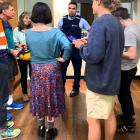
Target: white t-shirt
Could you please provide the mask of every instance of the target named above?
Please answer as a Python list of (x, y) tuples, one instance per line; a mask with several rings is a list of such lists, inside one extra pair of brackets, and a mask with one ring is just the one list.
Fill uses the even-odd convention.
[(137, 47), (137, 55), (136, 59), (132, 60), (124, 58), (122, 58), (121, 69), (124, 70), (128, 70), (132, 69), (136, 67), (138, 63), (140, 55), (140, 29), (136, 24), (132, 24), (132, 25), (127, 26), (124, 31), (125, 41), (124, 49), (126, 52), (128, 48), (131, 47)]

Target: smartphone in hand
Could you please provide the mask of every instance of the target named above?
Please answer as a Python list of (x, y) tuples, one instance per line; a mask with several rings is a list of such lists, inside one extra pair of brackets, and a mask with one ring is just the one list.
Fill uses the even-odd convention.
[(69, 38), (68, 39), (71, 41), (73, 41), (77, 39), (73, 36), (71, 35), (67, 37)]

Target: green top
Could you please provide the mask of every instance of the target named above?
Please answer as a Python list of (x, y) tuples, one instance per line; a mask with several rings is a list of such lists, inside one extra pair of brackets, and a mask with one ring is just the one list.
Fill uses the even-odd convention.
[(13, 34), (11, 25), (7, 22), (3, 21), (2, 20), (3, 24), (4, 30), (7, 41), (8, 45), (8, 49), (14, 49), (15, 47), (13, 39)]

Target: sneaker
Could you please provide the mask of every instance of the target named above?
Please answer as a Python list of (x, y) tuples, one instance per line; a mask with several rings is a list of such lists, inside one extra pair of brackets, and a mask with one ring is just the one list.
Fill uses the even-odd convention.
[(27, 94), (23, 94), (22, 98), (23, 96), (23, 101), (26, 102), (30, 101), (29, 100), (29, 96)]
[(7, 129), (3, 130), (5, 131), (0, 132), (0, 140), (5, 140), (17, 137), (21, 132), (21, 130), (19, 129), (15, 129), (9, 128)]
[(7, 110), (16, 109), (21, 109), (25, 106), (23, 104), (19, 104), (19, 103), (14, 102), (10, 105), (7, 105)]
[(7, 121), (8, 121), (12, 119), (12, 114), (8, 112), (7, 111), (7, 115), (6, 118), (7, 116)]
[(118, 125), (117, 128), (117, 132), (120, 133), (135, 133), (135, 127), (133, 125), (129, 125), (123, 124), (122, 125)]
[(14, 126), (14, 122), (12, 121), (8, 121), (6, 127), (9, 128), (13, 127)]

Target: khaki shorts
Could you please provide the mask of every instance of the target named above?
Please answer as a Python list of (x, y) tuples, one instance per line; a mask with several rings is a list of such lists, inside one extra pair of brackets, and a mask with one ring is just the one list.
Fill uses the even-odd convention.
[(112, 111), (114, 107), (115, 101), (115, 96), (109, 96), (96, 93), (89, 90), (87, 90), (86, 97), (87, 112), (87, 116), (92, 118), (101, 119), (108, 119), (110, 114)]

